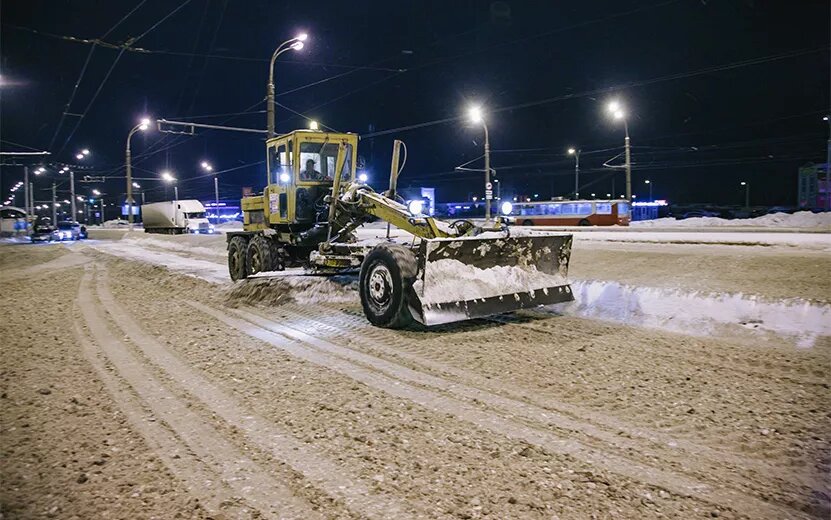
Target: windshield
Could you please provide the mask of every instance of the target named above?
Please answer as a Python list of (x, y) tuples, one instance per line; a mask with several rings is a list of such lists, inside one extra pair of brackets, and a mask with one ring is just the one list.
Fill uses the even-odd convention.
[(72, 229), (72, 228), (74, 224), (70, 222), (62, 222), (58, 223), (58, 228), (61, 229)]
[(188, 218), (205, 218), (206, 213), (204, 212), (191, 212), (189, 213), (185, 213), (185, 217)]
[(330, 142), (323, 143), (309, 142), (302, 142), (300, 145), (300, 181), (317, 181), (332, 182), (334, 178), (338, 149), (338, 145)]

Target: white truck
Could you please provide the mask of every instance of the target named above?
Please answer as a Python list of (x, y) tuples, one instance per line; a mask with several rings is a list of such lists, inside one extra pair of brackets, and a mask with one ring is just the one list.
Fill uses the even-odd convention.
[(168, 201), (141, 205), (141, 212), (144, 229), (146, 233), (178, 234), (191, 233), (213, 234), (215, 230), (206, 217), (206, 211), (202, 203), (197, 200), (180, 200), (176, 201)]

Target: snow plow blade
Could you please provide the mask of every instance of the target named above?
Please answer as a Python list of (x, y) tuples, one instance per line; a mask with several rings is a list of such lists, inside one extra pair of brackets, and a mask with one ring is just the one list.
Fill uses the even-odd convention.
[(566, 278), (572, 242), (572, 235), (536, 235), (520, 237), (439, 239), (421, 241), (419, 253), (418, 277), (413, 286), (414, 297), (410, 299), (410, 309), (414, 318), (424, 325), (429, 326), (471, 319), (523, 309), (574, 300), (572, 292)]

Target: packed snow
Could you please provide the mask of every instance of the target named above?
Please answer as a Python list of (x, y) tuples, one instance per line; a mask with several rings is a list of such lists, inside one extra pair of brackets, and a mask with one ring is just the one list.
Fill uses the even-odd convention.
[(424, 281), (418, 280), (413, 286), (423, 304), (428, 305), (437, 303), (474, 300), (503, 295), (509, 295), (562, 286), (568, 283), (564, 277), (558, 274), (550, 274), (539, 271), (533, 266), (499, 266), (483, 269), (452, 259), (443, 259), (427, 264)]

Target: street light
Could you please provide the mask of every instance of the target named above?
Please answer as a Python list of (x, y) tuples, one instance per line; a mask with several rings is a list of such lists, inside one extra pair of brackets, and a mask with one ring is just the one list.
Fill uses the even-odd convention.
[[(492, 188), (490, 181), (490, 157), (489, 134), (484, 118), (482, 108), (478, 104), (470, 107), (468, 112), (470, 120), (473, 124), (481, 124), (483, 128), (485, 137), (484, 150), (484, 158), (486, 201), (485, 209), (486, 217), (486, 222), (490, 224), (491, 218), (491, 208)], [(491, 192), (489, 197), (488, 192)]]
[(741, 186), (745, 186), (745, 207), (749, 212), (750, 208), (750, 183), (745, 181), (741, 181), (740, 184)]
[[(161, 174), (162, 180), (167, 183), (175, 183), (177, 179), (168, 171), (163, 171)], [(175, 200), (178, 201), (178, 186), (174, 184), (174, 190)]]
[(650, 201), (654, 201), (653, 196), (653, 182), (652, 184), (651, 180), (648, 179), (644, 181), (649, 187), (649, 197)]
[(315, 120), (310, 120), (309, 123), (309, 129), (315, 131), (319, 130), (319, 123)]
[(616, 120), (623, 120), (625, 131), (625, 160), (626, 182), (626, 198), (630, 201), (632, 197), (631, 186), (631, 164), (630, 141), (626, 112), (618, 101), (614, 100), (609, 103), (607, 107), (612, 116)]
[(97, 189), (93, 189), (92, 191), (93, 195), (98, 196), (102, 195), (101, 194), (101, 192)]
[(581, 151), (580, 149), (576, 149), (572, 147), (567, 150), (568, 154), (575, 156), (575, 186), (574, 190), (575, 194), (575, 199), (579, 199), (579, 159)]
[[(219, 224), (219, 217), (218, 213), (219, 201), (218, 176), (214, 175), (215, 201), (214, 212), (215, 210), (215, 223)], [(202, 161), (200, 165), (202, 169), (208, 172), (213, 172), (213, 167), (208, 161)]]
[(150, 118), (142, 118), (138, 124), (132, 128), (128, 134), (126, 145), (125, 159), (126, 171), (127, 200), (128, 226), (131, 231), (133, 228), (133, 211), (132, 188), (131, 144), (131, 139), (134, 134), (139, 131), (146, 131), (150, 125)]
[(309, 36), (305, 33), (301, 33), (294, 38), (287, 40), (279, 45), (274, 52), (270, 61), (269, 72), (269, 78), (267, 86), (267, 138), (275, 137), (275, 119), (274, 104), (275, 100), (274, 71), (275, 61), (279, 55), (291, 49), (299, 51), (304, 47), (304, 43)]

